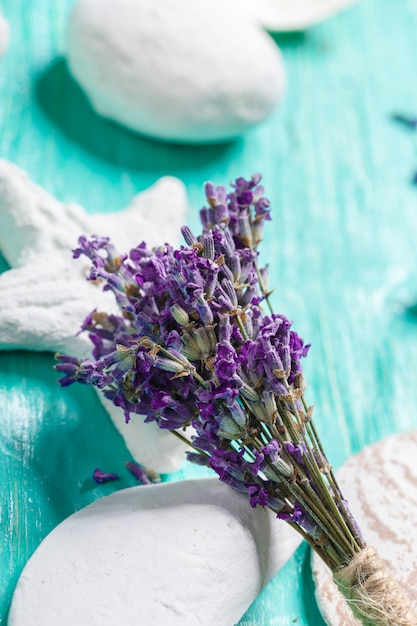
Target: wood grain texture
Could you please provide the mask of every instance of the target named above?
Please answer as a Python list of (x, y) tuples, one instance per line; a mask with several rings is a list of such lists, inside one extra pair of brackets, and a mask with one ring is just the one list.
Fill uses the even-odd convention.
[[(389, 572), (405, 594), (413, 608), (417, 606), (417, 558), (415, 524), (417, 517), (417, 469), (414, 461), (417, 451), (417, 430), (389, 437), (368, 447), (348, 460), (337, 473), (337, 479), (349, 503), (350, 508), (369, 546), (375, 548)], [(323, 615), (330, 626), (361, 626), (359, 620), (355, 619), (333, 582), (329, 570), (315, 554), (313, 560), (313, 573), (316, 585), (316, 596)]]
[[(305, 365), (309, 399), (316, 404), (316, 422), (331, 460), (337, 468), (349, 455), (384, 436), (413, 428), (417, 422), (417, 320), (394, 305), (398, 285), (417, 276), (417, 191), (409, 182), (417, 157), (412, 137), (389, 120), (393, 111), (417, 112), (417, 82), (415, 64), (417, 44), (417, 3), (413, 0), (363, 0), (357, 7), (307, 32), (274, 37), (284, 53), (288, 74), (288, 87), (285, 99), (275, 115), (234, 143), (199, 148), (158, 143), (135, 135), (96, 116), (69, 75), (63, 56), (65, 23), (71, 0), (3, 0), (2, 9), (11, 26), (11, 46), (0, 63), (0, 155), (25, 168), (33, 179), (62, 200), (79, 202), (90, 211), (118, 211), (135, 194), (166, 173), (181, 177), (186, 184), (193, 208), (188, 223), (196, 227), (203, 198), (201, 186), (207, 178), (223, 184), (236, 176), (261, 171), (273, 208), (273, 220), (261, 252), (270, 265), (274, 307), (294, 319), (296, 329), (313, 346)], [(129, 455), (112, 430), (92, 390), (72, 389), (64, 393), (57, 389), (51, 354), (9, 353), (0, 354), (0, 543), (0, 624), (5, 624), (10, 597), (19, 571), (41, 540), (60, 520), (104, 493), (133, 483), (122, 467)], [(240, 626), (322, 626), (314, 598), (308, 551), (303, 547), (267, 587), (240, 622)], [(124, 474), (121, 483), (96, 488), (88, 479), (96, 465)], [(174, 479), (191, 475), (195, 469), (185, 467)]]

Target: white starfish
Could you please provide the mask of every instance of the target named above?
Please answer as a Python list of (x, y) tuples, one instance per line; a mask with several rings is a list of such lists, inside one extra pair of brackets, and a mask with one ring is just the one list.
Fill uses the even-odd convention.
[[(119, 250), (124, 251), (145, 240), (151, 245), (167, 242), (175, 244), (179, 237), (180, 227), (185, 221), (187, 203), (184, 185), (177, 179), (168, 176), (161, 179), (150, 188), (134, 197), (129, 207), (117, 213), (88, 215), (79, 205), (61, 203), (31, 181), (25, 172), (9, 162), (0, 160), (0, 249), (12, 269), (0, 274), (0, 349), (21, 349), (57, 351), (84, 356), (91, 352), (88, 338), (77, 333), (83, 320), (94, 309), (109, 311), (116, 310), (113, 297), (85, 279), (85, 263), (81, 260), (73, 261), (71, 251), (81, 234), (109, 235)], [(169, 433), (161, 431), (152, 424), (143, 425), (141, 418), (131, 420), (127, 426), (121, 411), (106, 401), (105, 406), (133, 456), (146, 467), (161, 472), (174, 471), (183, 461), (183, 446)]]

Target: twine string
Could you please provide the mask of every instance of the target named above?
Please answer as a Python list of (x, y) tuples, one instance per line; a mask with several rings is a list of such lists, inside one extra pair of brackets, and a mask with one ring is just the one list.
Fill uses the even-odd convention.
[(371, 547), (366, 547), (353, 558), (349, 565), (337, 571), (333, 575), (334, 580), (347, 602), (356, 618), (365, 626), (417, 626), (417, 615), (411, 607), (408, 599), (398, 584), (391, 576), (375, 549)]

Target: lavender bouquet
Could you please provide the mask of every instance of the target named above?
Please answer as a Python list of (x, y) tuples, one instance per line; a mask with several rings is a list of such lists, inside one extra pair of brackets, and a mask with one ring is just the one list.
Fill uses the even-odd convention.
[(74, 256), (86, 255), (91, 261), (89, 280), (104, 282), (104, 289), (113, 291), (121, 315), (92, 311), (81, 328), (89, 333), (93, 346), (91, 358), (83, 360), (58, 354), (62, 387), (77, 382), (97, 386), (107, 398), (124, 410), (127, 422), (136, 413), (189, 444), (188, 461), (212, 468), (224, 483), (248, 496), (251, 507), (268, 507), (300, 533), (333, 572), (334, 580), (357, 618), (365, 625), (416, 626), (417, 618), (373, 548), (367, 546), (338, 485), (323, 450), (312, 418), (313, 408), (305, 401), (301, 362), (309, 350), (285, 316), (272, 312), (267, 284), (267, 270), (258, 266), (258, 248), (266, 221), (270, 220), (269, 201), (264, 197), (259, 174), (248, 180), (238, 177), (229, 194), (224, 186), (205, 185), (208, 207), (201, 209), (202, 234), (196, 237), (187, 226), (181, 230), (186, 244), (175, 250), (167, 244), (151, 250), (143, 242), (126, 255), (119, 254), (107, 237), (80, 237)]

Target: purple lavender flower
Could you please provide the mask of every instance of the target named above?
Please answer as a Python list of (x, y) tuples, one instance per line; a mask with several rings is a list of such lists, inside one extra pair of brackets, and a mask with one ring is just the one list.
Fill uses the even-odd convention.
[[(244, 449), (241, 442), (253, 426), (251, 412), (268, 422), (261, 399), (269, 391), (283, 396), (288, 390), (282, 380), (285, 374), (291, 379), (300, 371), (299, 361), (305, 353), (302, 340), (290, 328), (292, 323), (282, 316), (264, 316), (261, 307), (264, 297), (253, 234), (261, 222), (270, 219), (268, 201), (264, 198), (259, 174), (248, 180), (238, 178), (229, 194), (224, 187), (205, 186), (210, 207), (202, 210), (203, 234), (196, 237), (187, 226), (182, 231), (187, 245), (175, 250), (167, 245), (152, 251), (143, 242), (127, 255), (120, 255), (108, 239), (103, 237), (81, 238), (75, 256), (86, 255), (92, 262), (90, 280), (103, 279), (106, 288), (113, 292), (121, 310), (120, 316), (94, 312), (87, 317), (81, 329), (88, 331), (93, 345), (93, 359), (78, 361), (61, 357), (57, 369), (65, 374), (61, 384), (66, 385), (76, 381), (97, 386), (117, 405), (124, 409), (127, 422), (131, 413), (142, 413), (148, 421), (156, 421), (161, 428), (173, 429), (186, 428), (192, 424), (201, 446), (203, 440), (220, 445), (222, 441), (236, 442), (234, 454)], [(258, 473), (262, 450), (251, 450), (252, 461), (246, 469), (254, 475)], [(267, 444), (271, 437), (266, 431), (261, 433)]]
[(129, 471), (138, 481), (140, 483), (144, 485), (147, 484), (151, 484), (151, 480), (149, 478), (147, 474), (142, 467), (138, 463), (134, 462), (126, 462), (126, 466)]
[(278, 441), (274, 439), (267, 444), (267, 445), (262, 448), (262, 450), (264, 454), (269, 456), (271, 461), (271, 462), (275, 462), (278, 458), (281, 447)]
[(298, 465), (302, 465), (303, 456), (306, 452), (305, 447), (302, 443), (295, 445), (290, 441), (286, 441), (284, 444), (286, 449), (289, 454), (295, 461)]
[(98, 468), (96, 468), (93, 473), (93, 479), (99, 484), (111, 481), (119, 480), (119, 476), (115, 473), (111, 473), (105, 472), (102, 470)]
[[(125, 255), (120, 255), (108, 239), (94, 236), (89, 239), (81, 237), (73, 256), (85, 255), (91, 260), (90, 280), (102, 279), (105, 288), (113, 293), (120, 311), (120, 316), (93, 311), (85, 320), (81, 330), (88, 332), (93, 346), (91, 358), (82, 360), (60, 355), (56, 368), (63, 376), (60, 381), (63, 386), (78, 382), (95, 386), (116, 405), (122, 408), (128, 422), (131, 414), (143, 415), (146, 422), (155, 421), (162, 428), (176, 431), (177, 436), (192, 426), (190, 461), (211, 468), (223, 482), (247, 496), (251, 506), (266, 506), (291, 523), (314, 545), (326, 545), (327, 527), (316, 501), (327, 479), (323, 473), (329, 471), (314, 430), (310, 427), (311, 411), (304, 401), (301, 363), (309, 350), (285, 316), (272, 313), (266, 286), (267, 270), (258, 265), (258, 248), (264, 225), (271, 219), (269, 201), (264, 197), (259, 174), (248, 180), (238, 177), (229, 193), (224, 186), (205, 185), (208, 205), (201, 210), (202, 234), (196, 235), (186, 226), (182, 230), (186, 244), (176, 249), (166, 244), (152, 250), (142, 243)], [(141, 467), (130, 463), (127, 468), (142, 482), (149, 480)], [(332, 516), (344, 515), (345, 506), (341, 503), (332, 510)], [(359, 533), (348, 515), (347, 522), (356, 538)], [(345, 545), (340, 545), (336, 556), (343, 560)], [(328, 482), (334, 494), (338, 493), (332, 476)]]
[(251, 507), (255, 507), (259, 505), (263, 507), (268, 506), (268, 493), (264, 487), (259, 485), (250, 485), (248, 488), (248, 494)]
[(278, 518), (282, 520), (295, 523), (300, 522), (300, 521), (303, 517), (303, 511), (301, 507), (296, 503), (291, 513), (283, 512), (279, 512), (277, 515)]

